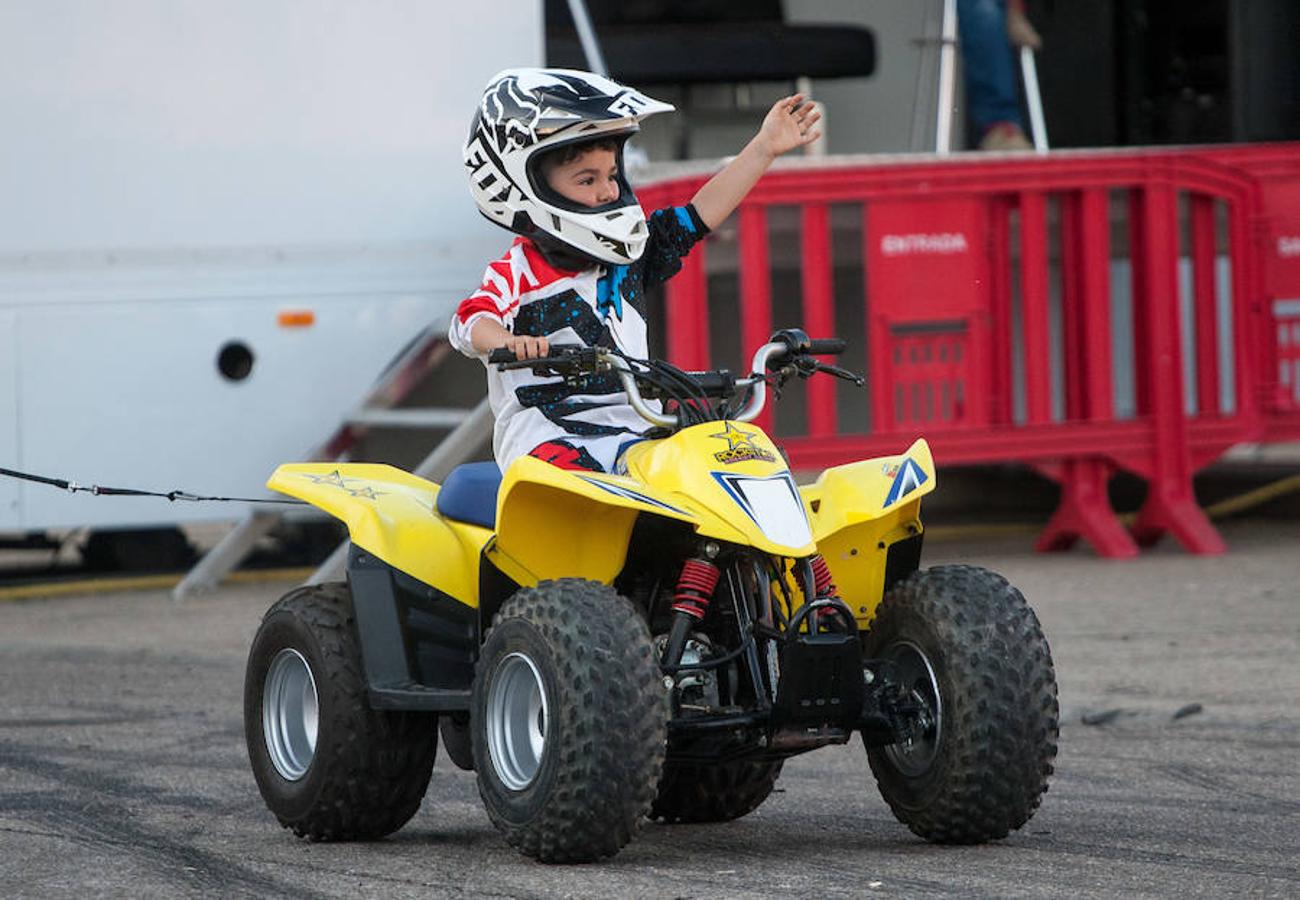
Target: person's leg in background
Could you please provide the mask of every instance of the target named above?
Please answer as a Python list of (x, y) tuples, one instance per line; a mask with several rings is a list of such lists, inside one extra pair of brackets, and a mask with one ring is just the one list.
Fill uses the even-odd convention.
[(957, 0), (958, 26), (968, 115), (978, 136), (980, 149), (995, 150), (1033, 149), (1025, 136), (1020, 107), (1015, 62), (1008, 34), (1008, 14), (1006, 0)]

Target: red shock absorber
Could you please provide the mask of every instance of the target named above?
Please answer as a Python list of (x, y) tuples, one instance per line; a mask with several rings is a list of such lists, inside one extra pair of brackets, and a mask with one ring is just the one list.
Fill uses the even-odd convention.
[(702, 620), (706, 612), (712, 595), (720, 577), (720, 570), (712, 563), (702, 559), (689, 559), (685, 563), (678, 582), (672, 609), (676, 612), (688, 614), (697, 620)]
[[(823, 599), (830, 598), (839, 599), (838, 590), (834, 582), (828, 565), (821, 554), (815, 554), (810, 560), (814, 581), (815, 599)], [(839, 617), (838, 613), (830, 607), (823, 607), (818, 609), (815, 615), (817, 621), (820, 625), (832, 627)]]
[(672, 626), (665, 648), (661, 664), (665, 672), (672, 673), (680, 663), (690, 631), (694, 624), (704, 618), (712, 595), (720, 577), (720, 570), (712, 563), (702, 559), (688, 559), (684, 565), (678, 583), (672, 607), (674, 613)]
[(810, 560), (814, 576), (816, 598), (838, 597), (838, 590), (834, 583), (830, 569), (824, 558), (821, 554), (815, 554)]

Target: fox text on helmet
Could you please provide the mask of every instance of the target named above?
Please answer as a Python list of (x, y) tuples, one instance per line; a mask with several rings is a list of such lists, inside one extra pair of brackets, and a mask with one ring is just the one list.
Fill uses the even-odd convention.
[[(621, 142), (638, 129), (641, 118), (674, 108), (599, 75), (570, 69), (508, 69), (493, 77), (481, 98), (464, 151), (473, 198), (484, 215), (504, 228), (533, 238), (552, 239), (594, 262), (616, 265), (628, 264), (641, 256), (647, 236), (645, 217), (622, 171)], [(572, 203), (550, 189), (537, 163), (540, 157), (556, 147), (602, 139), (615, 139), (619, 148), (618, 176), (620, 189), (617, 201), (598, 207), (587, 207)]]

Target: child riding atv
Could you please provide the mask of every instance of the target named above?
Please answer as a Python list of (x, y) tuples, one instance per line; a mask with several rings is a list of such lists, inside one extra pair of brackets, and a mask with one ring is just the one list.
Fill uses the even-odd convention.
[[(674, 108), (593, 73), (556, 69), (511, 69), (494, 76), (484, 93), (464, 152), (473, 197), (488, 219), (520, 235), (503, 257), (489, 264), (481, 287), (458, 306), (449, 328), (450, 342), (464, 354), (486, 360), (493, 349), (506, 348), (522, 360), (546, 356), (550, 343), (616, 348), (636, 358), (648, 357), (645, 292), (675, 275), (693, 245), (723, 222), (780, 154), (817, 140), (820, 114), (798, 94), (776, 101), (749, 143), (684, 206), (658, 210), (646, 218), (624, 174), (623, 146), (645, 117)], [(526, 368), (501, 372), (488, 365), (489, 394), (496, 419), (493, 452), (502, 471), (518, 456), (529, 454), (565, 468), (612, 472), (618, 455), (646, 428), (614, 376), (592, 376), (570, 384), (539, 377)]]
[[(858, 737), (885, 802), (914, 833), (937, 843), (974, 843), (1001, 838), (1028, 821), (1041, 800), (1055, 758), (1059, 709), (1050, 648), (1026, 599), (1000, 575), (968, 565), (921, 569), (921, 499), (936, 488), (934, 462), (920, 438), (899, 455), (844, 463), (799, 486), (770, 437), (756, 424), (772, 387), (822, 373), (862, 381), (822, 359), (842, 352), (847, 342), (786, 329), (755, 350), (747, 372), (687, 372), (645, 354), (644, 289), (671, 276), (692, 244), (727, 215), (778, 153), (815, 139), (815, 117), (793, 96), (776, 104), (747, 148), (684, 206), (643, 216), (621, 174), (620, 144), (642, 116), (668, 107), (593, 75), (521, 69), (498, 77), (484, 98), (466, 153), (475, 195), (485, 215), (522, 235), (457, 314), (451, 333), (460, 348), (485, 359), (497, 422), (495, 463), (461, 465), (440, 486), (390, 466), (336, 462), (283, 464), (268, 483), (347, 522), (351, 543), (346, 583), (303, 585), (270, 607), (252, 643), (245, 685), (245, 726), (251, 764), (262, 796), (283, 826), (312, 840), (375, 839), (401, 828), (421, 807), (439, 743), (456, 766), (474, 770), (487, 816), (511, 846), (547, 863), (592, 861), (619, 852), (647, 816), (664, 823), (721, 822), (749, 814), (770, 796), (786, 759)], [(804, 859), (816, 836), (791, 833), (791, 858)]]

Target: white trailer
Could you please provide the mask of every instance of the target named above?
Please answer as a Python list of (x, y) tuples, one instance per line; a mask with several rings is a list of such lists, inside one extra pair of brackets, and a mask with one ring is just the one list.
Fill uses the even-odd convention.
[[(466, 190), (460, 154), (474, 102), (490, 75), (506, 66), (542, 63), (541, 0), (484, 0), (471, 4), (408, 0), (129, 0), (44, 0), (0, 3), (0, 388), (0, 466), (88, 483), (254, 497), (276, 463), (301, 457), (354, 407), (388, 360), (429, 323), (446, 316), (502, 247), (503, 234), (480, 217)], [(82, 527), (121, 529), (238, 517), (230, 505), (96, 498), (0, 477), (0, 533), (27, 533)]]

